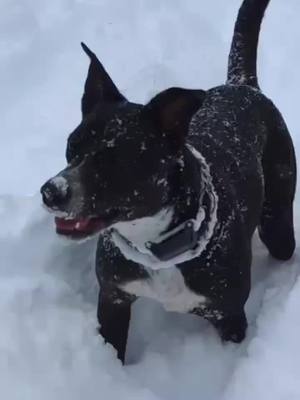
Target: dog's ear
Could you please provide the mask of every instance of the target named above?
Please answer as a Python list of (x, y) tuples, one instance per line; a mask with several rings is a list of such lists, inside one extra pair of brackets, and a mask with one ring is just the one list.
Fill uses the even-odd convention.
[(83, 43), (80, 43), (85, 53), (89, 56), (90, 60), (90, 64), (87, 78), (85, 84), (84, 93), (82, 99), (82, 114), (84, 115), (88, 114), (99, 101), (106, 102), (118, 102), (126, 100), (125, 98), (119, 91), (106, 71), (103, 66), (100, 62), (95, 54)]
[(183, 143), (192, 117), (196, 111), (200, 108), (203, 103), (205, 96), (205, 91), (201, 90), (193, 90), (177, 88), (170, 88), (154, 97), (144, 108), (145, 115), (152, 120), (162, 133), (167, 135), (174, 139), (179, 144)]

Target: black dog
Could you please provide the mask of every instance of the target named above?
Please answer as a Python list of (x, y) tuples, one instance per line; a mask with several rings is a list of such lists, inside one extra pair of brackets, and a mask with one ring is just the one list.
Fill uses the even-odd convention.
[(292, 141), (281, 114), (270, 100), (261, 93), (257, 82), (256, 67), (257, 44), (261, 22), (269, 0), (245, 0), (240, 10), (235, 29), (229, 61), (228, 84), (207, 91), (172, 88), (159, 94), (145, 106), (128, 102), (118, 90), (94, 54), (83, 44), (83, 48), (91, 60), (82, 103), (82, 122), (69, 137), (66, 154), (68, 166), (55, 177), (49, 180), (41, 189), (45, 205), (56, 214), (56, 228), (58, 233), (74, 238), (82, 238), (101, 231), (97, 254), (97, 274), (101, 288), (99, 299), (98, 316), (102, 336), (116, 348), (120, 359), (124, 361), (131, 305), (140, 296), (151, 297), (161, 302), (167, 310), (191, 313), (204, 317), (213, 323), (223, 340), (238, 342), (244, 340), (247, 324), (244, 308), (250, 290), (251, 240), (256, 228), (272, 256), (281, 260), (288, 260), (294, 252), (293, 205), (296, 180), (296, 163)]

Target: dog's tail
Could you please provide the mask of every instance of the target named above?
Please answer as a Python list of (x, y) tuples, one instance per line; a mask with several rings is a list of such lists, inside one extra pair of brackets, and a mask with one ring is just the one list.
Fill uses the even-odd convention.
[(257, 51), (260, 28), (263, 17), (270, 0), (244, 0), (239, 12), (235, 26), (229, 59), (228, 69), (227, 84), (238, 85), (249, 85), (258, 88), (257, 69)]

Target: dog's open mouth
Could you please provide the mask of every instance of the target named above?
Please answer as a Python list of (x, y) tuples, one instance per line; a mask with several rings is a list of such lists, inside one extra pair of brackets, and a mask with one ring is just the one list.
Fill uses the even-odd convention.
[(65, 217), (55, 217), (56, 232), (60, 235), (66, 236), (72, 239), (82, 239), (87, 238), (96, 234), (102, 231), (107, 228), (113, 224), (120, 214), (120, 211), (116, 209), (111, 209), (100, 217), (81, 217), (75, 218)]
[(67, 236), (74, 239), (81, 239), (92, 235), (102, 230), (108, 226), (107, 221), (100, 218), (87, 218), (71, 219), (56, 217), (55, 220), (56, 228), (56, 232), (61, 235)]

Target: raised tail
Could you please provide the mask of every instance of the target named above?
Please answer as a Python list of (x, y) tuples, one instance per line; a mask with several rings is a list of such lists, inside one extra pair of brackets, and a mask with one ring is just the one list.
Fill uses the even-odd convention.
[(249, 85), (258, 88), (257, 69), (257, 49), (261, 23), (266, 9), (270, 0), (244, 0), (239, 12), (235, 26), (233, 38), (229, 58), (228, 69), (227, 84), (238, 85)]

